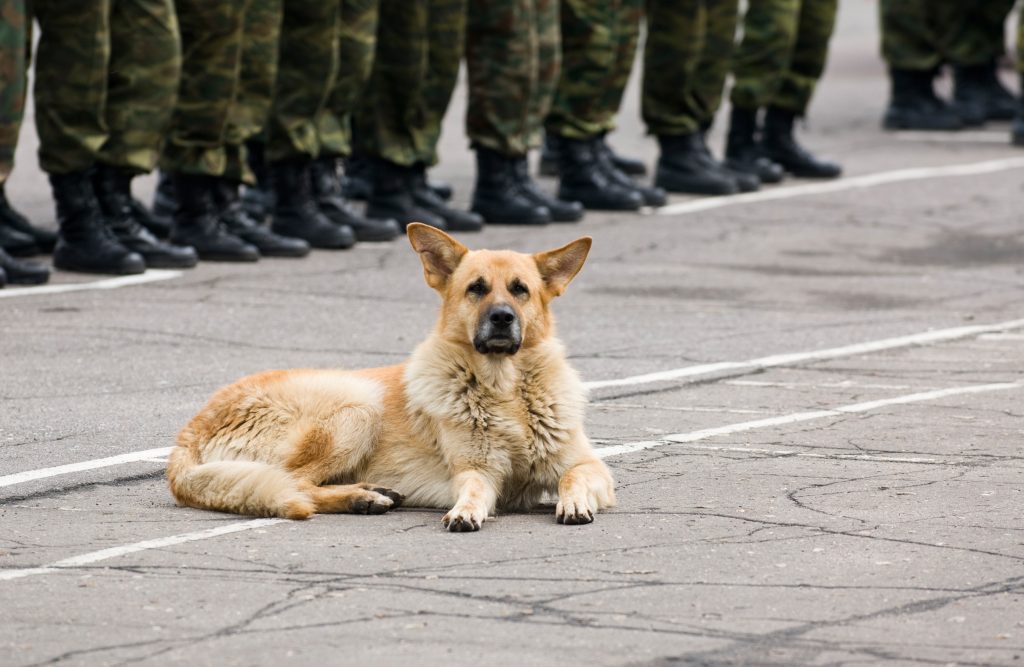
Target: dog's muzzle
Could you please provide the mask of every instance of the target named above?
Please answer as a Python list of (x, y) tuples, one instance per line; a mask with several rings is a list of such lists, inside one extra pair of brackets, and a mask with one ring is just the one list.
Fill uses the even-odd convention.
[(514, 311), (509, 305), (499, 304), (490, 307), (480, 318), (473, 341), (475, 349), (482, 354), (515, 354), (520, 348), (522, 341), (522, 333), (519, 319)]

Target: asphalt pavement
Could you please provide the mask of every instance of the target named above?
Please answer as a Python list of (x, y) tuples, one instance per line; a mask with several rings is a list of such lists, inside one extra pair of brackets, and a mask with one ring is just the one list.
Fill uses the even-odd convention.
[[(406, 508), (381, 516), (320, 515), (307, 522), (263, 520), (176, 507), (163, 479), (164, 460), (177, 432), (212, 391), (242, 375), (270, 368), (374, 366), (400, 362), (432, 326), (438, 304), (405, 240), (244, 266), (207, 263), (187, 272), (150, 272), (136, 282), (57, 273), (48, 288), (0, 289), (0, 661), (1, 665), (712, 665), (1024, 665), (1024, 150), (1009, 145), (1007, 123), (949, 135), (886, 133), (879, 128), (888, 88), (878, 53), (874, 2), (843, 2), (832, 59), (800, 138), (846, 166), (844, 179), (823, 183), (791, 180), (753, 195), (721, 199), (674, 197), (667, 208), (638, 214), (589, 214), (581, 224), (525, 229), (497, 227), (459, 238), (472, 247), (544, 250), (585, 234), (595, 237), (590, 260), (556, 307), (560, 335), (592, 392), (587, 429), (616, 477), (619, 505), (586, 526), (556, 525), (552, 507), (498, 516), (473, 535), (444, 533), (440, 511)], [(38, 223), (53, 224), (48, 185), (35, 164), (35, 129), (28, 123), (8, 193)], [(447, 123), (438, 177), (452, 182), (463, 205), (472, 190), (473, 164), (461, 128), (465, 91), (461, 86)], [(657, 149), (638, 119), (638, 81), (633, 81), (612, 144), (653, 164)], [(724, 112), (715, 129), (714, 146), (721, 148)], [(138, 183), (137, 193), (149, 197), (152, 179)]]

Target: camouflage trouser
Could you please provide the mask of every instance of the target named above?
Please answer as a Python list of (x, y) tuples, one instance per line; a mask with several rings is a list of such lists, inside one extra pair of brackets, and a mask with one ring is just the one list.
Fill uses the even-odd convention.
[(469, 99), (466, 119), (467, 133), (473, 145), (488, 148), (510, 156), (523, 156), (529, 149), (539, 145), (542, 123), (550, 108), (557, 83), (560, 65), (559, 0), (469, 0), (466, 51), (469, 80)]
[(436, 164), (442, 122), (456, 84), (463, 48), (466, 23), (466, 0), (381, 0), (376, 58), (370, 83), (358, 116), (358, 139), (360, 151), (404, 166)]
[(51, 175), (90, 169), (97, 161), (139, 172), (149, 172), (155, 165), (178, 90), (181, 61), (178, 27), (172, 0), (98, 0), (70, 3), (63, 0), (33, 0), (32, 9), (41, 29), (36, 66), (35, 97), (40, 166)]
[(227, 130), (238, 91), (245, 16), (251, 0), (236, 0), (232, 2), (211, 2), (207, 0), (175, 0), (180, 21), (184, 56), (182, 79), (178, 103), (174, 110), (171, 129), (161, 162), (161, 169), (201, 175), (224, 176), (228, 171), (228, 165), (239, 165), (243, 160), (240, 146), (226, 144)]
[(710, 124), (720, 105), (734, 44), (738, 14), (738, 0), (647, 0), (648, 34), (645, 47), (642, 104), (642, 114), (651, 135), (675, 135), (692, 133)]
[[(317, 119), (322, 152), (333, 156), (347, 156), (351, 153), (352, 135), (351, 126), (353, 115), (363, 103), (375, 57), (379, 20), (381, 9), (379, 0), (341, 0), (341, 16), (339, 24), (339, 71), (334, 81), (327, 104)], [(415, 12), (415, 3), (410, 2), (410, 14)], [(415, 45), (409, 44), (408, 48), (415, 49)]]
[(830, 38), (834, 27), (838, 0), (749, 0), (747, 12), (743, 20), (743, 38), (736, 51), (733, 66), (735, 81), (730, 100), (734, 106), (748, 109), (775, 106), (801, 114), (805, 112), (816, 84), (824, 70)]
[(1018, 17), (1018, 21), (1016, 43), (1016, 62), (1018, 71), (1024, 78), (1024, 7)]
[(28, 24), (25, 0), (0, 0), (0, 81), (4, 82), (0, 87), (0, 184), (5, 182), (13, 167), (15, 151), (23, 113), (25, 99), (27, 51), (29, 44), (27, 32)]
[(587, 139), (614, 129), (614, 118), (619, 108), (634, 60), (643, 12), (643, 0), (561, 0), (562, 67), (555, 98), (545, 124), (547, 132), (576, 139)]
[(251, 3), (245, 15), (241, 51), (241, 62), (237, 92), (229, 112), (225, 138), (228, 158), (223, 177), (236, 182), (254, 183), (254, 178), (247, 165), (244, 142), (262, 133), (266, 126), (272, 103), (277, 70), (279, 41), (283, 7), (282, 0), (259, 0)]
[(1004, 22), (1015, 0), (976, 0), (972, 2), (957, 0), (880, 0), (881, 48), (883, 57), (891, 68), (915, 70), (932, 70), (944, 62), (962, 65), (986, 64), (1004, 53)]
[(302, 156), (315, 158), (320, 154), (321, 146), (318, 122), (327, 105), (339, 68), (339, 57), (341, 6), (340, 0), (288, 0), (284, 5), (280, 44), (278, 73), (268, 128), (267, 160), (273, 162)]

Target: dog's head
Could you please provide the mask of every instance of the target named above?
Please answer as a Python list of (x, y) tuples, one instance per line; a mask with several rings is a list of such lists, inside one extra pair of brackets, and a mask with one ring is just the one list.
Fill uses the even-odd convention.
[(561, 294), (582, 267), (591, 246), (591, 237), (583, 237), (560, 248), (530, 255), (511, 251), (471, 251), (443, 232), (424, 224), (414, 223), (408, 226), (407, 233), (413, 247), (421, 258), (427, 283), (443, 296), (441, 328), (446, 339), (470, 344), (482, 355), (513, 355), (522, 348), (529, 348), (552, 334), (552, 318), (549, 311), (550, 300)]

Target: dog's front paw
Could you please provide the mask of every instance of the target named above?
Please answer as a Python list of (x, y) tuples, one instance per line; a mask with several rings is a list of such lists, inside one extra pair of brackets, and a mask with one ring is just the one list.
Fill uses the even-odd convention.
[(475, 510), (471, 508), (463, 508), (455, 507), (443, 517), (442, 522), (445, 528), (450, 532), (474, 532), (479, 530), (486, 517), (486, 513), (479, 510)]
[(583, 498), (570, 498), (559, 499), (556, 508), (556, 519), (558, 524), (573, 525), (587, 524), (593, 522), (596, 508), (591, 507), (589, 503)]

